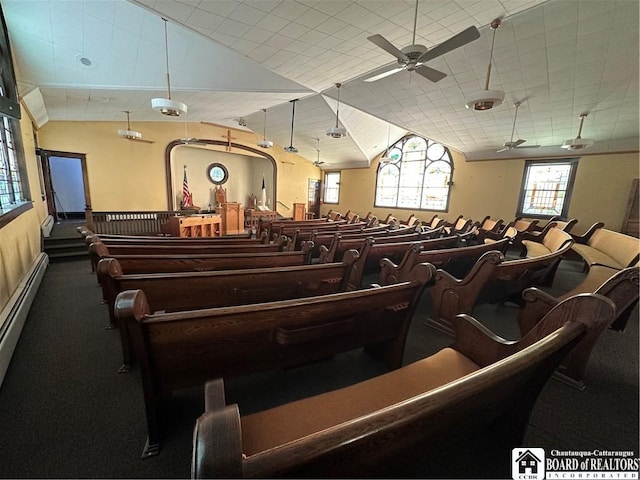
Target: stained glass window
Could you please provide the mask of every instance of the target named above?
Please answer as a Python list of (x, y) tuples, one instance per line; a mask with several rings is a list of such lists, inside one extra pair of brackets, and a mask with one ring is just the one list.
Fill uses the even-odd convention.
[(0, 214), (13, 208), (18, 204), (24, 201), (19, 169), (18, 163), (11, 125), (11, 120), (7, 117), (1, 116), (0, 129)]
[(443, 211), (447, 211), (453, 165), (450, 153), (447, 148), (440, 144), (416, 135), (410, 135), (400, 140), (390, 147), (384, 156), (385, 160), (380, 163), (377, 173), (375, 207), (389, 207)]
[(527, 161), (526, 163), (518, 210), (518, 215), (530, 217), (547, 218), (554, 216), (566, 217), (568, 213), (569, 201), (577, 166), (577, 158), (563, 161)]

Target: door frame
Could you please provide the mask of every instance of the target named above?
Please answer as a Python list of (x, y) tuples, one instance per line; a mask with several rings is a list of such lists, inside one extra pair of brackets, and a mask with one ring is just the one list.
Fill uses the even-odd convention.
[(81, 166), (83, 183), (83, 187), (85, 199), (85, 219), (88, 214), (87, 212), (91, 210), (91, 201), (87, 169), (86, 154), (74, 152), (57, 151), (37, 148), (35, 154), (39, 157), (42, 170), (46, 201), (48, 213), (58, 220), (58, 214), (53, 193), (53, 188), (49, 160), (50, 157), (58, 157), (74, 159), (79, 159)]

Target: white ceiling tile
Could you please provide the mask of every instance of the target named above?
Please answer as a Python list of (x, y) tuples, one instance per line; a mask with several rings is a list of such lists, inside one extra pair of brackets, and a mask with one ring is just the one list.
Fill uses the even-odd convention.
[(224, 17), (201, 9), (196, 9), (188, 19), (188, 23), (193, 26), (214, 31), (218, 29), (221, 26), (225, 19)]
[(251, 27), (245, 24), (229, 19), (225, 19), (216, 29), (217, 32), (228, 35), (236, 37), (240, 37), (249, 31)]
[(237, 1), (229, 0), (203, 0), (198, 6), (198, 10), (203, 10), (216, 15), (224, 17), (229, 17), (239, 4)]
[(259, 21), (255, 26), (271, 32), (278, 32), (282, 29), (286, 27), (290, 22), (285, 18), (275, 15), (269, 14)]
[(229, 18), (236, 21), (253, 26), (255, 25), (265, 17), (265, 13), (264, 11), (245, 4), (239, 4), (228, 17)]
[[(81, 3), (82, 9), (72, 8), (78, 2), (38, 1), (39, 9), (27, 9), (17, 0), (2, 0), (11, 34), (21, 85), (41, 85), (50, 118), (121, 120), (120, 109), (139, 107), (139, 120), (170, 121), (148, 109), (149, 97), (165, 92), (161, 15), (170, 19), (170, 53), (174, 95), (190, 104), (190, 119), (247, 116), (266, 106), (274, 110), (274, 132), (282, 131), (281, 142), (289, 143), (290, 98), (303, 97), (296, 137), (303, 143), (313, 134), (321, 137), (333, 114), (331, 102), (314, 103), (311, 90), (333, 92), (335, 81), (343, 81), (341, 123), (346, 123), (351, 137), (322, 147), (329, 163), (342, 154), (335, 145), (350, 145), (348, 156), (362, 157), (370, 135), (369, 118), (381, 117), (468, 153), (475, 149), (501, 145), (510, 135), (513, 116), (512, 101), (526, 99), (529, 110), (522, 109), (516, 132), (530, 143), (559, 145), (564, 139), (576, 137), (579, 109), (592, 108), (594, 115), (585, 130), (592, 138), (638, 137), (638, 3), (620, 0), (580, 2), (568, 0), (490, 0), (432, 1), (420, 3), (417, 42), (430, 46), (441, 42), (473, 23), (481, 28), (481, 39), (429, 62), (429, 66), (449, 74), (438, 84), (404, 71), (368, 85), (355, 78), (395, 62), (394, 58), (365, 38), (378, 32), (399, 48), (411, 43), (415, 2), (407, 0), (327, 0), (143, 1), (144, 6), (117, 0), (92, 12), (92, 5), (105, 0)], [(117, 25), (107, 40), (94, 41), (91, 31), (83, 31), (82, 43), (67, 35), (58, 35), (57, 42), (70, 44), (66, 52), (52, 52), (50, 4), (71, 14), (72, 24), (84, 25), (86, 16)], [(464, 108), (464, 95), (484, 86), (492, 33), (487, 24), (501, 14), (505, 24), (497, 33), (491, 87), (506, 89), (505, 105), (479, 115)], [(92, 71), (82, 71), (67, 54), (79, 45), (96, 47), (97, 64)], [(61, 100), (46, 85), (59, 81), (70, 84), (89, 82), (80, 97)], [(277, 95), (259, 92), (278, 87), (269, 69), (258, 75), (257, 62), (280, 74), (279, 81), (296, 91)], [(95, 89), (105, 84), (153, 86), (158, 92)], [(215, 31), (226, 18), (248, 28), (225, 28)], [(106, 94), (108, 102), (88, 101), (90, 92)], [(368, 113), (356, 121), (357, 114), (347, 112), (347, 103)], [(377, 144), (385, 144), (386, 128), (384, 123)], [(262, 80), (259, 85), (246, 83), (249, 78)], [(199, 11), (184, 19), (196, 5)], [(51, 50), (50, 59), (38, 57)], [(315, 154), (314, 145), (308, 144), (309, 152)], [(292, 79), (305, 86), (293, 87)], [(51, 59), (64, 59), (58, 66)], [(247, 57), (256, 60), (244, 66)], [(186, 24), (184, 32), (176, 22)]]

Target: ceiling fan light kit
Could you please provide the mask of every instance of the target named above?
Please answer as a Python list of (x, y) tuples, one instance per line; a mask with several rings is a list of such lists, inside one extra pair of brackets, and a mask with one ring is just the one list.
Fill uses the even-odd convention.
[(587, 117), (588, 113), (582, 113), (579, 118), (580, 118), (580, 124), (578, 134), (576, 138), (568, 140), (563, 143), (561, 147), (570, 151), (575, 150), (579, 150), (591, 147), (596, 142), (591, 139), (585, 139), (581, 138), (581, 134), (584, 120)]
[(483, 111), (491, 109), (496, 106), (498, 106), (504, 102), (505, 92), (498, 90), (490, 90), (489, 87), (490, 78), (495, 37), (496, 30), (501, 26), (501, 18), (497, 18), (492, 21), (490, 26), (493, 31), (493, 35), (491, 48), (484, 90), (472, 95), (465, 105), (467, 109), (478, 111)]
[(346, 136), (346, 129), (339, 126), (339, 118), (340, 96), (340, 87), (343, 85), (340, 83), (336, 83), (335, 85), (338, 91), (337, 96), (336, 121), (335, 125), (326, 130), (326, 135), (332, 138), (342, 138)]
[(171, 90), (169, 68), (168, 45), (167, 24), (167, 20), (163, 18), (164, 24), (165, 48), (166, 67), (167, 87), (167, 91), (168, 95), (167, 98), (153, 98), (151, 101), (152, 108), (157, 111), (158, 111), (164, 115), (175, 117), (179, 116), (182, 113), (187, 113), (187, 105), (185, 104), (171, 99)]
[(483, 90), (470, 97), (465, 106), (471, 110), (481, 111), (488, 110), (503, 103), (505, 96), (505, 92), (498, 90)]

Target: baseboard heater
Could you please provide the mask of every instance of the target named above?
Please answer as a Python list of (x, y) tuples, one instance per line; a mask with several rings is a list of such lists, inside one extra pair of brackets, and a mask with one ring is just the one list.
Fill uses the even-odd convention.
[(31, 306), (47, 267), (48, 263), (48, 256), (41, 252), (36, 258), (31, 268), (14, 293), (7, 304), (0, 313), (0, 388), (3, 381), (14, 351), (17, 344)]
[(41, 228), (43, 236), (47, 239), (49, 237), (53, 227), (54, 223), (54, 219), (52, 215), (48, 215), (44, 222), (41, 224)]

